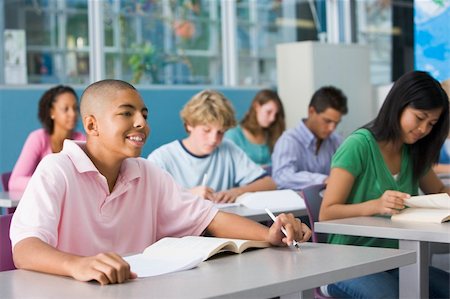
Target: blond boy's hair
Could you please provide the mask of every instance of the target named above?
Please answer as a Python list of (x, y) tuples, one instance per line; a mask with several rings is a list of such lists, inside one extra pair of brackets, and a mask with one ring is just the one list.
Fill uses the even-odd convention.
[(217, 91), (213, 90), (203, 90), (192, 97), (185, 105), (181, 111), (180, 115), (185, 125), (193, 126), (194, 127), (198, 125), (216, 124), (220, 126), (225, 130), (230, 128), (236, 126), (236, 121), (233, 107), (231, 103), (224, 95)]

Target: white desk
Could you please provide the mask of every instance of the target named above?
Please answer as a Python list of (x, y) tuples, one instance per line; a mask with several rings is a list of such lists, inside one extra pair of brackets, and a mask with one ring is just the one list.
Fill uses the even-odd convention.
[(399, 249), (412, 250), (416, 251), (417, 257), (417, 263), (400, 269), (399, 276), (399, 289), (401, 298), (428, 298), (428, 288), (429, 242), (446, 243), (450, 243), (450, 223), (439, 224), (406, 222), (392, 222), (390, 218), (382, 217), (355, 217), (329, 221), (315, 222), (314, 227), (316, 232), (381, 238), (399, 239)]
[[(270, 220), (270, 218), (264, 210), (260, 210), (252, 209), (242, 206), (230, 206), (232, 207), (221, 208), (222, 211), (237, 214), (241, 216), (246, 217), (253, 220), (258, 222)], [(17, 192), (0, 192), (0, 208), (13, 208), (17, 206), (23, 193)], [(298, 208), (300, 209), (288, 210), (283, 212), (289, 213), (293, 213), (295, 217), (306, 216), (307, 214), (306, 208)], [(281, 211), (272, 211), (276, 214), (281, 213)]]
[(214, 258), (203, 263), (196, 269), (154, 277), (140, 279), (117, 285), (99, 286), (96, 282), (85, 283), (68, 278), (21, 270), (15, 270), (0, 273), (0, 297), (4, 299), (13, 298), (44, 298), (48, 299), (73, 298), (209, 298), (213, 297), (232, 298), (267, 298), (292, 294), (305, 290), (302, 295), (312, 295), (312, 289), (318, 286), (342, 280), (404, 266), (415, 262), (415, 255), (414, 251), (311, 243), (302, 244), (300, 253), (289, 248), (270, 248)]
[[(232, 213), (248, 218), (258, 222), (267, 221), (271, 220), (270, 216), (263, 210), (255, 209), (251, 209), (244, 206), (230, 206), (232, 207), (220, 208), (221, 211), (225, 212)], [(296, 217), (307, 216), (306, 208), (301, 208), (297, 209), (283, 211), (276, 210), (272, 211), (275, 215), (277, 215), (283, 212), (286, 213), (292, 213)]]
[(12, 208), (17, 207), (17, 206), (22, 195), (22, 192), (7, 192), (3, 191), (1, 192), (0, 193), (0, 208)]

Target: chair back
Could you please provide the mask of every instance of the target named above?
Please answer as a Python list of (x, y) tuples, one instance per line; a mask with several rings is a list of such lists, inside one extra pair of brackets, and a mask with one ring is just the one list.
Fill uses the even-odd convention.
[(13, 214), (7, 214), (5, 215), (0, 215), (0, 271), (4, 271), (16, 269), (13, 262), (12, 255), (12, 249), (11, 242), (9, 237), (9, 233), (10, 225)]
[[(324, 184), (319, 184), (315, 185), (309, 186), (302, 190), (302, 194), (305, 204), (312, 232), (312, 236), (313, 242), (318, 243), (326, 243), (326, 234), (321, 234), (315, 233), (314, 226), (314, 222), (319, 221), (319, 214), (322, 201), (322, 194), (325, 189), (326, 185)], [(319, 288), (314, 288), (314, 299), (322, 299), (333, 298), (324, 295)]]
[(9, 189), (8, 185), (10, 177), (12, 172), (3, 172), (5, 173), (1, 173), (1, 182), (3, 191), (9, 191)]
[(309, 220), (313, 234), (312, 236), (313, 242), (322, 243), (326, 242), (326, 236), (322, 234), (316, 234), (314, 228), (314, 222), (319, 221), (319, 216), (320, 208), (322, 201), (322, 192), (326, 186), (325, 184), (319, 184), (315, 185), (309, 186), (302, 190), (303, 199), (304, 199), (307, 210)]

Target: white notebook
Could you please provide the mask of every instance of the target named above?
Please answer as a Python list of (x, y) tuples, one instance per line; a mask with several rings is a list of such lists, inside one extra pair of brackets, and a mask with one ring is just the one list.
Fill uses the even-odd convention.
[(398, 214), (392, 215), (391, 218), (392, 221), (404, 221), (421, 222), (440, 223), (450, 221), (450, 196), (446, 193), (441, 193), (435, 194), (409, 197), (411, 198), (405, 200), (405, 205), (408, 207), (404, 209)]
[(241, 253), (249, 248), (263, 248), (271, 246), (268, 242), (262, 241), (231, 239), (210, 237), (194, 236), (185, 236), (187, 237), (177, 238), (167, 237), (159, 240), (145, 249), (142, 253), (123, 258), (130, 264), (131, 271), (137, 273), (139, 277), (144, 277), (160, 275), (178, 271), (188, 270), (196, 267), (203, 261), (220, 252), (226, 252)]
[(217, 206), (221, 208), (225, 208), (231, 206), (241, 205), (251, 209), (258, 209), (263, 210), (266, 208), (270, 209), (273, 212), (282, 212), (292, 210), (302, 209), (306, 209), (306, 207), (303, 199), (298, 193), (294, 191), (289, 189), (283, 190), (277, 190), (267, 191), (251, 192), (245, 193), (238, 197), (235, 203), (227, 204), (221, 204)]

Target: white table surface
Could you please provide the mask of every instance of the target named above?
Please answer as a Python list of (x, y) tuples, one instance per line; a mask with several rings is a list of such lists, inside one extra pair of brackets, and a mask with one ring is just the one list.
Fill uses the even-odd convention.
[(450, 223), (437, 224), (431, 223), (409, 222), (392, 222), (389, 217), (353, 217), (349, 218), (327, 221), (315, 222), (314, 227), (316, 232), (321, 233), (341, 234), (359, 236), (396, 239), (399, 240), (399, 249), (412, 250), (416, 251), (417, 259), (417, 263), (400, 269), (399, 279), (400, 281), (400, 298), (428, 298), (428, 292), (429, 242), (444, 243), (450, 243)]
[(229, 298), (268, 298), (278, 296), (290, 296), (304, 290), (303, 295), (312, 295), (312, 289), (318, 286), (342, 280), (404, 266), (415, 262), (415, 253), (411, 251), (353, 246), (307, 243), (301, 246), (301, 252), (288, 248), (269, 248), (222, 256), (208, 260), (195, 269), (153, 277), (139, 279), (118, 285), (101, 286), (94, 282), (80, 282), (73, 279), (23, 270), (0, 272), (0, 297), (4, 299), (13, 298), (58, 298), (206, 298), (216, 297)]
[[(248, 218), (258, 222), (271, 220), (270, 216), (263, 210), (255, 209), (251, 209), (244, 206), (230, 206), (232, 207), (220, 208), (220, 210), (225, 212), (232, 213)], [(306, 208), (298, 208), (300, 209), (284, 210), (286, 211), (276, 210), (271, 211), (276, 215), (277, 215), (283, 212), (286, 213), (292, 213), (296, 217), (306, 216), (307, 214)]]
[(0, 207), (7, 208), (17, 207), (17, 206), (22, 195), (22, 192), (7, 192), (3, 191), (1, 192), (0, 193)]
[[(222, 212), (223, 211), (240, 215), (258, 222), (270, 220), (270, 218), (264, 210), (252, 209), (248, 208), (244, 206), (229, 206), (231, 207), (221, 208)], [(17, 207), (18, 204), (23, 193), (13, 192), (0, 192), (0, 207), (6, 208)], [(293, 213), (295, 217), (306, 216), (307, 214), (306, 208), (300, 208), (296, 209), (292, 209), (284, 211), (280, 210), (273, 210), (272, 212), (276, 214), (276, 215), (282, 212)]]

